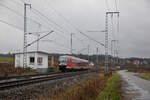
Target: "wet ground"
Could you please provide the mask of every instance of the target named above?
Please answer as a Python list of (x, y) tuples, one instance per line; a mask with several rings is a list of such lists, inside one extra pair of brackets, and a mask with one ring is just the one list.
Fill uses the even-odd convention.
[(125, 71), (124, 69), (123, 71), (119, 71), (118, 73), (121, 77), (123, 81), (122, 84), (123, 96), (124, 100), (150, 100), (150, 81), (143, 79), (139, 77), (138, 76), (137, 74)]

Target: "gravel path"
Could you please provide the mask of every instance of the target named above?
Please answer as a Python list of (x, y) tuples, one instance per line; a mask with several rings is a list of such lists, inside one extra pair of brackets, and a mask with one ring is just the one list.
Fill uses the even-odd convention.
[(124, 69), (123, 71), (119, 71), (118, 73), (121, 77), (123, 81), (122, 84), (123, 96), (124, 100), (150, 100), (150, 81), (146, 80), (143, 79), (137, 76), (137, 74), (125, 71)]

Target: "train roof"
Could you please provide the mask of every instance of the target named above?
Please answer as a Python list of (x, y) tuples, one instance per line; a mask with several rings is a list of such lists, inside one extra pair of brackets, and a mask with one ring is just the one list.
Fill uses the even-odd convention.
[(87, 60), (76, 57), (67, 55), (64, 55), (59, 57), (65, 57), (69, 58), (70, 56), (70, 58), (80, 60), (86, 62), (90, 62)]

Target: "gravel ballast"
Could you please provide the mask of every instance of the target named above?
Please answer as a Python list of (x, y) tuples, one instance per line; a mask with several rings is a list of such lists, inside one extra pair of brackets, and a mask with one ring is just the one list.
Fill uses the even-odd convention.
[(64, 91), (69, 88), (73, 88), (74, 87), (81, 82), (95, 75), (97, 73), (87, 73), (89, 74), (85, 74), (71, 77), (67, 78), (61, 79), (51, 81), (41, 82), (43, 83), (38, 83), (26, 86), (16, 88), (8, 90), (0, 91), (0, 100), (35, 100), (39, 95), (45, 97), (49, 96), (49, 97), (54, 95), (58, 92)]

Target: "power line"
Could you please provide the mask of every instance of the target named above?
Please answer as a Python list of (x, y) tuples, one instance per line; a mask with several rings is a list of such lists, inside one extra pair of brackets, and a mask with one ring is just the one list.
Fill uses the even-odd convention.
[[(19, 16), (25, 17), (23, 15), (16, 11), (6, 6), (1, 4), (1, 6), (2, 6), (8, 9)], [(2, 20), (0, 20), (1, 22), (9, 25), (18, 29), (23, 30), (14, 25), (6, 22)], [(66, 38), (66, 37), (61, 34), (58, 35), (60, 35)], [(21, 6), (23, 6), (18, 3), (15, 4), (19, 4)], [(35, 22), (39, 24), (41, 23)], [(28, 44), (28, 46), (30, 45), (32, 44)], [(47, 21), (46, 20), (46, 22), (47, 22)], [(61, 30), (61, 32), (62, 32), (62, 31)], [(35, 41), (34, 42), (35, 44)], [(63, 47), (64, 47), (64, 46), (63, 45)]]
[[(68, 31), (53, 21), (48, 18), (48, 17), (43, 14), (38, 10), (32, 7), (33, 10), (42, 16), (46, 18), (46, 19), (54, 24), (60, 28), (68, 32), (69, 33)], [(54, 11), (58, 13), (57, 14), (62, 17), (63, 17), (64, 20), (68, 22), (68, 20), (63, 16), (59, 13), (53, 8)], [(63, 33), (65, 32), (58, 30)], [(80, 39), (76, 38), (77, 39), (81, 41)], [(33, 12), (33, 13), (37, 15), (37, 14)], [(69, 23), (71, 24), (70, 21)], [(19, 5), (20, 5), (20, 4), (19, 3)], [(47, 21), (46, 20), (46, 22), (47, 22)], [(81, 34), (82, 34), (82, 33), (81, 32)], [(62, 36), (62, 35), (61, 34), (61, 36)]]
[[(59, 26), (63, 31), (64, 29), (56, 23), (51, 20), (48, 17), (41, 13), (40, 11), (37, 10), (38, 10), (32, 7), (32, 9), (34, 9), (37, 13), (33, 12), (34, 14), (36, 14), (37, 16), (39, 16), (41, 19), (44, 19), (41, 17), (39, 15), (43, 16), (44, 18), (46, 18), (46, 20), (44, 20), (48, 25), (53, 26), (48, 21), (55, 23), (55, 25)], [(56, 30), (58, 30), (59, 32), (65, 33), (59, 29), (57, 29), (55, 28)], [(62, 35), (63, 35), (58, 33), (59, 35), (61, 35), (61, 36), (66, 38), (65, 36)], [(31, 10), (31, 11), (33, 11)], [(39, 13), (37, 14), (37, 13)], [(38, 14), (40, 14), (38, 15)], [(47, 20), (47, 21), (46, 20)], [(68, 38), (67, 39), (68, 39)]]
[[(55, 25), (58, 26), (60, 29), (55, 29), (58, 30), (59, 32), (65, 33), (65, 32), (63, 32), (64, 31), (64, 28), (59, 25), (56, 23), (48, 18), (47, 16), (46, 16), (36, 9), (32, 7), (32, 9), (34, 9), (35, 12), (32, 12), (38, 16), (39, 16), (40, 18), (43, 19), (42, 17), (40, 17), (40, 16), (43, 16), (45, 18), (44, 20), (47, 24), (49, 24), (50, 26), (53, 26), (49, 23), (50, 22), (54, 23)], [(65, 37), (62, 34), (61, 36)], [(63, 31), (59, 30), (62, 29)], [(70, 33), (67, 31), (67, 33)], [(39, 15), (41, 15), (39, 16)], [(45, 19), (47, 19), (45, 20)], [(36, 12), (36, 13), (35, 13)], [(38, 13), (38, 14), (37, 14)]]
[[(51, 9), (52, 8), (54, 12), (56, 12), (57, 15), (61, 17), (62, 17), (68, 24), (67, 19), (65, 19), (65, 17), (58, 12), (56, 11), (58, 10), (54, 9), (51, 5)], [(64, 30), (68, 33), (71, 33), (69, 31), (61, 27), (60, 28)], [(81, 41), (79, 38), (75, 38), (77, 39)], [(55, 22), (54, 24), (56, 24)], [(58, 25), (57, 24), (57, 26), (58, 26)], [(63, 33), (64, 33), (64, 32), (63, 31)]]
[(81, 53), (83, 51), (88, 49), (88, 47), (84, 48), (76, 52)]
[[(98, 43), (103, 46), (104, 46), (104, 44), (99, 42), (93, 38), (92, 38), (84, 33), (82, 32), (76, 27), (68, 20), (61, 14), (57, 12), (59, 11), (55, 10), (57, 9), (51, 8), (60, 16), (68, 23), (76, 30), (81, 34), (94, 41)], [(38, 10), (32, 7), (32, 9), (42, 16), (46, 18), (46, 19), (54, 24), (60, 28), (64, 30), (64, 28), (59, 25), (53, 21), (48, 18), (48, 17), (43, 14)], [(24, 0), (23, 3), (25, 3)], [(67, 32), (69, 33), (68, 30)], [(66, 31), (67, 30), (65, 30), (65, 31)], [(63, 33), (64, 33), (64, 32), (63, 31)]]
[[(11, 8), (6, 6), (7, 5), (1, 4), (0, 5), (1, 6), (7, 9), (12, 12), (21, 17), (24, 17), (22, 14)], [(28, 17), (27, 18), (27, 19), (37, 24), (42, 24)]]
[(74, 34), (75, 39), (80, 41), (83, 42), (83, 40), (81, 39), (75, 35)]
[(54, 43), (60, 46), (69, 50), (70, 50), (70, 48), (65, 46), (65, 45), (59, 43), (58, 44), (55, 40)]
[[(20, 14), (16, 12), (16, 11), (9, 8), (9, 10), (13, 11), (20, 16), (22, 16), (22, 17), (24, 16)], [(32, 19), (28, 18), (29, 19), (33, 21), (38, 24), (41, 24), (42, 26), (44, 25)], [(11, 1), (14, 2), (16, 4), (20, 5), (18, 6), (24, 6), (19, 3), (15, 1)], [(64, 36), (64, 35), (57, 33), (57, 36), (59, 34), (61, 36), (67, 39), (69, 39)], [(64, 33), (63, 31), (57, 29), (58, 31)], [(52, 25), (48, 23), (50, 26)], [(38, 15), (35, 13), (34, 13), (34, 14)], [(47, 22), (46, 20), (45, 22)], [(24, 3), (24, 2), (23, 1), (23, 3)], [(7, 8), (8, 8), (8, 7), (7, 6)], [(33, 7), (32, 6), (32, 8), (33, 8)], [(40, 18), (41, 18), (41, 17), (40, 16)], [(46, 28), (46, 27), (45, 26), (45, 28)], [(48, 29), (49, 29), (49, 28), (48, 27)]]
[[(7, 8), (7, 9), (16, 14), (19, 16), (24, 17), (22, 14), (13, 9), (6, 6), (7, 5), (0, 4), (0, 6)], [(15, 25), (14, 25), (2, 20), (0, 20), (0, 22), (4, 23), (15, 28), (20, 29), (18, 30), (23, 30), (23, 29), (18, 27)], [(41, 24), (43, 26), (42, 24), (28, 17), (26, 18), (33, 22), (37, 24)], [(45, 28), (49, 29), (50, 28), (45, 27)]]
[[(65, 18), (65, 22), (66, 21), (73, 27), (81, 34), (94, 41), (98, 43), (103, 46), (104, 46), (104, 44), (99, 42), (93, 38), (89, 37), (89, 36), (82, 32), (69, 21), (63, 16), (60, 14), (58, 15), (63, 17), (64, 20)], [(51, 20), (46, 16), (36, 9), (32, 8), (32, 9), (42, 16), (44, 17), (49, 21), (53, 23), (60, 28), (64, 30), (65, 29), (53, 21)], [(56, 10), (55, 9), (55, 11), (56, 11)]]
[(28, 47), (40, 40), (45, 37), (49, 35), (55, 31), (52, 31), (50, 32), (36, 40), (32, 42), (25, 46)]
[(79, 32), (80, 33), (85, 36), (91, 40), (92, 40), (99, 44), (103, 46), (106, 46), (104, 44), (98, 41), (91, 37), (90, 37), (84, 33), (78, 30)]
[[(44, 17), (49, 21), (51, 22), (57, 26), (61, 29), (67, 32), (67, 33), (71, 33), (70, 32), (59, 25), (53, 21), (51, 20), (46, 16), (38, 10), (32, 7), (33, 10), (39, 14)], [(61, 14), (59, 14), (55, 9), (51, 7), (55, 12), (57, 12), (58, 15), (61, 16)], [(58, 30), (63, 33), (65, 32)], [(62, 16), (64, 19), (66, 18)], [(79, 40), (81, 39), (75, 38)], [(34, 11), (33, 13), (35, 14)], [(66, 19), (66, 21), (67, 21), (67, 20)], [(46, 22), (47, 22), (47, 21), (46, 20)]]
[[(49, 4), (51, 8), (51, 10), (52, 8), (54, 12), (59, 16), (65, 20), (63, 21), (65, 21), (70, 24), (72, 23), (68, 20), (60, 13), (53, 7), (51, 7), (53, 6)], [(45, 0), (45, 1), (46, 1), (47, 0)]]
[[(60, 13), (53, 7), (49, 4), (51, 8), (52, 10), (53, 8), (53, 10), (56, 14), (62, 18), (63, 18), (64, 21), (68, 23), (72, 26), (74, 26), (70, 24), (73, 24), (68, 20)], [(76, 39), (82, 42), (82, 40), (77, 37), (75, 37)], [(47, 2), (48, 2), (49, 1), (47, 1)], [(46, 1), (46, 0), (45, 0), (45, 1)]]
[[(14, 1), (16, 0), (8, 0), (10, 1), (18, 5), (24, 6), (22, 5), (24, 4)], [(24, 3), (25, 3), (25, 2), (24, 1)]]
[(9, 23), (5, 21), (0, 19), (0, 22), (8, 25), (17, 29), (22, 31), (23, 29), (15, 25)]
[(50, 39), (46, 40), (42, 40), (48, 42), (53, 43), (64, 48), (68, 50), (70, 50), (70, 48), (65, 46), (65, 45), (59, 43), (53, 40), (48, 40)]
[(28, 3), (22, 0), (19, 0), (23, 3)]
[(10, 8), (5, 5), (0, 3), (0, 6), (4, 7), (16, 14), (20, 16), (24, 16), (23, 15), (16, 11), (11, 8)]
[(78, 32), (88, 38), (94, 41), (103, 46), (104, 46), (104, 44), (100, 42), (89, 36), (83, 32), (78, 29), (74, 24), (71, 23), (73, 22), (71, 22), (67, 19), (60, 13), (55, 9), (52, 7), (51, 8), (61, 17), (68, 23)]
[(33, 10), (34, 11), (38, 13), (39, 14), (44, 17), (52, 23), (59, 27), (60, 28), (68, 32), (69, 33), (67, 30), (62, 27), (52, 20), (51, 20), (46, 16), (38, 10), (34, 8), (32, 8)]
[[(16, 4), (20, 5), (18, 6), (24, 6), (19, 3), (13, 0), (10, 0)], [(38, 24), (42, 24), (41, 23), (36, 21), (32, 19), (29, 20), (32, 20)], [(21, 2), (26, 3), (24, 1)], [(32, 8), (33, 8), (33, 7), (32, 6)], [(23, 16), (23, 15), (22, 14), (22, 16)], [(29, 18), (28, 17), (28, 19), (29, 19)]]
[[(22, 14), (13, 9), (6, 6), (7, 5), (0, 4), (0, 6), (4, 7), (14, 13), (19, 16), (24, 17)], [(4, 23), (10, 26), (20, 30), (22, 31), (23, 29), (17, 26), (18, 25), (11, 24), (3, 20), (0, 20), (0, 22)], [(42, 24), (32, 19), (27, 17), (27, 19), (31, 20), (32, 21), (37, 24)]]

